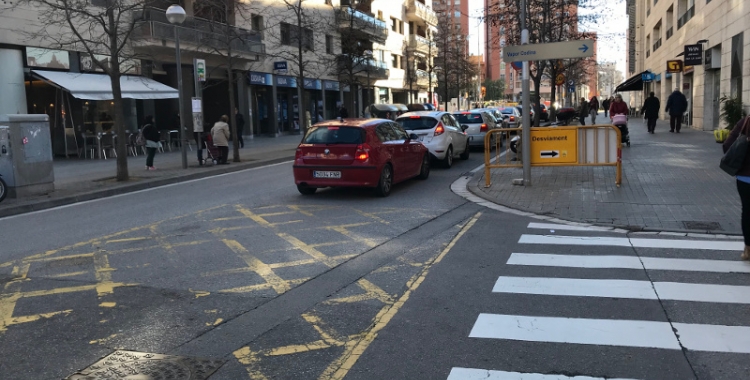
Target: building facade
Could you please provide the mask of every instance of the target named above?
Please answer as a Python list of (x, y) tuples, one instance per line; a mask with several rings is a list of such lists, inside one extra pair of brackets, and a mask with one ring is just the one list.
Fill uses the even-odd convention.
[[(633, 106), (640, 107), (645, 94), (652, 91), (665, 103), (669, 95), (676, 89), (680, 89), (688, 99), (689, 105), (686, 123), (696, 129), (711, 130), (726, 126), (719, 118), (721, 107), (720, 98), (724, 96), (739, 97), (747, 107), (750, 100), (750, 9), (750, 2), (743, 0), (677, 0), (673, 1), (631, 0), (631, 17), (635, 16), (633, 36), (634, 41), (633, 54), (628, 57), (635, 62), (629, 62), (632, 75), (637, 76), (646, 70), (654, 74), (654, 81), (643, 84), (643, 90), (637, 92)], [(702, 64), (684, 68), (681, 73), (667, 74), (667, 60), (683, 60), (686, 45), (698, 45), (702, 47)], [(668, 117), (662, 108), (660, 118)]]
[[(178, 2), (186, 11), (187, 19), (178, 29), (180, 36), (184, 115), (179, 115), (177, 99), (160, 99), (157, 95), (124, 100), (126, 129), (133, 131), (140, 126), (145, 115), (153, 115), (159, 128), (173, 130), (181, 119), (192, 132), (191, 97), (202, 97), (203, 123), (210, 125), (224, 114), (230, 114), (227, 69), (231, 66), (235, 81), (232, 86), (237, 107), (247, 121), (244, 134), (274, 135), (300, 131), (301, 112), (309, 114), (312, 121), (337, 117), (339, 105), (350, 104), (349, 115), (359, 116), (368, 104), (427, 101), (438, 80), (427, 73), (438, 50), (431, 40), (437, 19), (430, 0), (398, 0), (398, 6), (391, 0), (309, 0), (301, 1), (258, 0), (249, 3), (235, 2), (232, 7), (217, 11), (212, 1), (182, 0)], [(113, 104), (110, 100), (79, 98), (62, 84), (44, 77), (44, 72), (95, 75), (103, 84), (108, 78), (85, 51), (61, 46), (52, 39), (34, 37), (44, 27), (38, 18), (42, 10), (23, 5), (2, 10), (0, 19), (0, 113), (45, 113), (50, 116), (54, 146), (60, 146), (68, 138), (76, 139), (80, 133), (105, 131), (112, 126)], [(131, 39), (120, 60), (129, 76), (173, 88), (177, 87), (174, 26), (167, 21), (164, 11), (173, 1), (149, 1), (146, 8), (123, 16), (138, 19)], [(202, 81), (195, 80), (195, 59), (203, 59)], [(302, 100), (300, 109), (298, 81), (301, 75)], [(300, 6), (305, 16), (296, 17)], [(304, 47), (299, 55), (299, 40)]]

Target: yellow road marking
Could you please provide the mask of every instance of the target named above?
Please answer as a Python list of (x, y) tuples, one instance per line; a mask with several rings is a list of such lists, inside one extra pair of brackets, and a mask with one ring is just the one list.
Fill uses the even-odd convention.
[(105, 338), (94, 340), (92, 340), (88, 343), (91, 344), (101, 344), (105, 343), (110, 340), (118, 336), (120, 334), (115, 333)]
[(223, 322), (223, 319), (221, 318), (217, 318), (213, 323), (207, 322), (209, 323), (205, 323), (206, 326), (216, 326)]
[(354, 209), (354, 211), (361, 215), (365, 217), (370, 218), (380, 223), (388, 225), (390, 222), (383, 219), (374, 214), (365, 212), (365, 211)]
[(114, 289), (112, 279), (112, 273), (115, 269), (110, 266), (107, 254), (100, 252), (93, 256), (94, 258), (95, 276), (99, 284), (97, 284), (96, 289), (99, 297), (114, 293)]
[(246, 367), (247, 372), (251, 379), (256, 380), (268, 380), (260, 371), (252, 367), (256, 366), (259, 362), (257, 355), (248, 347), (243, 347), (233, 353), (240, 363), (251, 367)]
[(258, 214), (259, 217), (264, 218), (274, 216), (278, 216), (294, 214), (296, 212), (292, 211), (285, 211), (283, 212), (276, 212), (272, 213)]
[(86, 271), (79, 271), (77, 272), (73, 272), (65, 273), (54, 275), (48, 276), (51, 278), (58, 278), (71, 277), (88, 274), (90, 272)]
[(47, 319), (59, 315), (66, 315), (70, 314), (73, 310), (64, 310), (55, 312), (38, 314), (34, 315), (22, 316), (14, 317), (7, 320), (2, 321), (3, 325), (0, 327), (0, 331), (4, 330), (6, 326), (17, 324), (32, 322), (42, 319)]
[(148, 237), (133, 237), (131, 238), (125, 238), (109, 240), (106, 241), (105, 244), (117, 243), (130, 242), (138, 241), (147, 240), (150, 238)]
[(284, 280), (275, 274), (269, 266), (250, 254), (240, 243), (235, 240), (223, 239), (224, 244), (237, 254), (251, 269), (269, 283), (278, 294), (282, 294), (290, 289), (289, 285), (286, 280)]
[(101, 307), (111, 308), (116, 306), (116, 302), (102, 302), (98, 305)]
[[(218, 292), (225, 293), (245, 293), (272, 288), (272, 284), (268, 283), (261, 284), (251, 285), (221, 290)], [(303, 278), (297, 279), (287, 281), (288, 284), (292, 286), (301, 284), (309, 280), (309, 278)]]
[(466, 224), (442, 252), (432, 260), (427, 262), (423, 269), (407, 282), (407, 289), (404, 293), (395, 303), (383, 307), (374, 319), (375, 323), (371, 329), (367, 331), (363, 338), (359, 340), (355, 344), (348, 346), (344, 353), (325, 370), (318, 379), (343, 379), (369, 346), (376, 338), (379, 332), (384, 329), (409, 298), (414, 291), (420, 286), (428, 274), (432, 266), (440, 262), (455, 245), (460, 239), (476, 222), (483, 213), (479, 212)]

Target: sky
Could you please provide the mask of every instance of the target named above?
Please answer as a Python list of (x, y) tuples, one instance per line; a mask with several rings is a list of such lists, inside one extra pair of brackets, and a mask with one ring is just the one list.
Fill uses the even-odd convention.
[[(603, 15), (600, 23), (594, 27), (582, 27), (582, 29), (599, 33), (599, 40), (597, 44), (597, 57), (599, 62), (616, 62), (618, 70), (626, 75), (626, 33), (628, 22), (625, 0), (608, 1), (607, 9), (587, 9), (583, 8), (578, 11), (582, 14), (599, 14)], [(469, 0), (470, 22), (470, 54), (477, 54), (481, 46), (482, 55), (484, 47), (483, 24), (478, 27), (479, 17), (483, 16), (484, 0)]]

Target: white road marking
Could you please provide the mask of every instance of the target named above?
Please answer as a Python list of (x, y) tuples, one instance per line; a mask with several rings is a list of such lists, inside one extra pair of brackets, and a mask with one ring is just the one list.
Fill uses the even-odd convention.
[[(471, 332), (469, 337), (526, 341), (634, 347), (641, 347), (680, 350), (680, 345), (675, 335), (679, 336), (681, 344), (689, 350), (707, 352), (750, 353), (750, 327), (676, 323), (650, 321), (585, 319), (487, 314), (480, 314)], [(671, 330), (673, 325), (676, 331)]]
[(621, 379), (580, 376), (569, 377), (569, 376), (553, 374), (524, 373), (468, 368), (455, 367), (452, 368), (447, 380), (635, 380), (633, 379)]
[(608, 232), (612, 232), (614, 229), (614, 227), (587, 226), (583, 225), (568, 225), (564, 224), (544, 223), (538, 223), (532, 222), (528, 224), (527, 228), (532, 229), (544, 229), (555, 230), (578, 231), (585, 231)]
[(698, 240), (662, 239), (651, 239), (616, 237), (595, 237), (573, 236), (543, 235), (533, 235), (523, 234), (519, 240), (520, 244), (574, 245), (587, 246), (613, 246), (643, 248), (661, 248), (684, 249), (693, 249), (723, 251), (742, 251), (744, 248), (744, 243), (740, 241)]
[(567, 296), (620, 298), (654, 300), (667, 300), (718, 303), (750, 304), (750, 286), (678, 283), (672, 282), (654, 282), (652, 288), (652, 283), (648, 281), (601, 279), (556, 278), (536, 277), (510, 277), (500, 276), (493, 288), (494, 293), (504, 293)]
[(619, 320), (581, 319), (488, 314), (482, 313), (478, 318), (469, 336), (477, 338), (503, 339), (525, 341), (617, 346), (659, 348), (677, 350), (681, 348), (668, 322)]
[(680, 271), (730, 273), (750, 273), (750, 262), (745, 261), (727, 260), (685, 259), (649, 257), (623, 256), (564, 255), (558, 254), (512, 253), (507, 262), (510, 265), (542, 266), (557, 267), (584, 268), (597, 268), (638, 269)]

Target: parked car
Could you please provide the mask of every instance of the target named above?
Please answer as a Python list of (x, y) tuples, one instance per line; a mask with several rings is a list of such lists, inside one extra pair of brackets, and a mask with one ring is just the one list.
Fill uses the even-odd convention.
[[(530, 110), (529, 115), (533, 125), (533, 123), (535, 112), (533, 107), (530, 107)], [(522, 105), (521, 105), (516, 106), (516, 107), (521, 115), (523, 115), (523, 109)]]
[(502, 114), (498, 108), (494, 107), (492, 108), (488, 108), (478, 109), (481, 110), (486, 111), (495, 121), (496, 125), (500, 128), (504, 128), (504, 119)]
[[(484, 146), (484, 138), (487, 132), (493, 129), (499, 128), (493, 117), (489, 115), (486, 111), (478, 110), (473, 110), (471, 111), (459, 112), (453, 113), (453, 115), (462, 127), (467, 126), (465, 131), (469, 137), (469, 146)], [(494, 136), (496, 135), (493, 135), (492, 147), (495, 145)]]
[(396, 121), (408, 134), (415, 134), (418, 138), (428, 149), (433, 158), (440, 161), (444, 167), (451, 168), (454, 157), (459, 157), (463, 160), (468, 160), (470, 152), (469, 138), (465, 131), (467, 128), (462, 128), (456, 119), (449, 112), (435, 111), (418, 111), (407, 113), (399, 117)]
[(503, 107), (500, 111), (503, 115), (507, 128), (518, 128), (522, 126), (522, 119), (521, 112), (515, 107)]
[(416, 177), (427, 180), (430, 170), (430, 157), (428, 149), (419, 141), (416, 135), (408, 135), (400, 125), (389, 120), (379, 119), (346, 119), (340, 122), (336, 120), (319, 123), (309, 128), (297, 149), (293, 166), (294, 179), (299, 192), (304, 195), (313, 195), (318, 188), (333, 187), (370, 187), (375, 189), (376, 194), (384, 197), (389, 195), (394, 184)]
[(416, 104), (411, 104), (407, 105), (408, 110), (411, 111), (432, 111), (436, 110), (434, 106), (435, 105), (433, 105), (429, 103), (425, 103), (421, 104), (415, 103)]
[(540, 104), (540, 111), (541, 109), (540, 117), (540, 121), (549, 122), (549, 112), (547, 106), (544, 104)]

